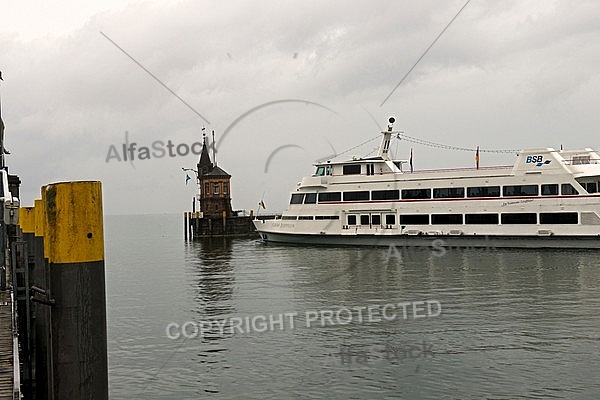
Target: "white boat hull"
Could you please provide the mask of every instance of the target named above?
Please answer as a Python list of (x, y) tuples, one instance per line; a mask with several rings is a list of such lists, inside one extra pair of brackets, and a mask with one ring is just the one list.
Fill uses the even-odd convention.
[[(592, 236), (510, 236), (496, 235), (492, 236), (470, 235), (455, 236), (451, 235), (408, 235), (404, 234), (394, 235), (351, 235), (329, 234), (300, 234), (262, 231), (258, 229), (261, 239), (267, 242), (307, 245), (372, 246), (388, 247), (394, 245), (400, 252), (402, 248), (430, 247), (435, 248), (485, 248), (489, 249), (502, 248), (537, 248), (600, 249), (600, 235)], [(259, 229), (260, 222), (256, 224)]]

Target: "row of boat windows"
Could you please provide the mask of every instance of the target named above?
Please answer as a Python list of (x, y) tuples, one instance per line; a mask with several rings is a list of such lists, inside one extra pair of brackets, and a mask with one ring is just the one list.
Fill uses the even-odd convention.
[[(403, 214), (399, 216), (399, 225), (453, 225), (472, 224), (476, 225), (519, 224), (578, 224), (578, 212), (552, 212), (550, 213), (509, 213), (500, 213), (454, 214)], [(382, 214), (351, 214), (347, 216), (346, 224), (350, 226), (359, 225), (382, 225)], [(281, 220), (339, 220), (339, 215), (327, 215), (325, 216), (283, 216)], [(383, 214), (385, 225), (396, 225), (396, 214)]]
[[(347, 165), (343, 165), (342, 170), (343, 175), (360, 175), (362, 172), (362, 168), (360, 164), (351, 164)], [(374, 175), (375, 173), (375, 164), (373, 163), (369, 163), (371, 164), (366, 164), (366, 174), (369, 175)], [(379, 173), (383, 172), (382, 168), (379, 168)], [(318, 174), (318, 169), (317, 172)]]
[(559, 195), (559, 187), (561, 195), (579, 195), (578, 191), (570, 184), (566, 183), (561, 185), (557, 184), (527, 185), (517, 185), (497, 186), (467, 187), (466, 190), (462, 187), (450, 188), (386, 190), (336, 192), (304, 193), (293, 193), (289, 204), (312, 204), (324, 202), (354, 201), (385, 200), (396, 200), (431, 199), (464, 198), (466, 193), (466, 198), (485, 197), (502, 197), (525, 196), (541, 196)]
[[(343, 165), (342, 170), (343, 175), (360, 175), (362, 172), (362, 168), (360, 164), (351, 164), (347, 165)], [(325, 166), (319, 166), (315, 172), (315, 176), (333, 175), (333, 170), (331, 166), (323, 167)], [(366, 165), (366, 175), (375, 175), (375, 163), (371, 163)], [(379, 173), (382, 173), (382, 168), (379, 168)]]

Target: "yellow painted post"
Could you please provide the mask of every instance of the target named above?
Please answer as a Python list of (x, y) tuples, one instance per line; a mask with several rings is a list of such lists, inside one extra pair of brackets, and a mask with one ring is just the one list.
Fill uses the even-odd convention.
[(34, 207), (21, 207), (19, 213), (19, 225), (23, 233), (35, 233), (35, 211)]
[(35, 227), (34, 233), (36, 237), (43, 237), (44, 235), (45, 211), (45, 207), (44, 203), (42, 199), (37, 199), (34, 201)]
[(42, 195), (45, 200), (45, 217), (44, 230), (45, 244), (49, 261), (55, 263), (72, 263), (104, 261), (104, 245), (101, 183), (94, 181), (82, 181), (78, 182), (68, 182), (52, 184), (42, 187)]
[(52, 183), (42, 188), (42, 200), (45, 208), (44, 233), (44, 248), (49, 262), (51, 294), (56, 303), (52, 310), (52, 349), (54, 369), (54, 395), (56, 399), (108, 399), (108, 381), (104, 244), (101, 182), (95, 181)]

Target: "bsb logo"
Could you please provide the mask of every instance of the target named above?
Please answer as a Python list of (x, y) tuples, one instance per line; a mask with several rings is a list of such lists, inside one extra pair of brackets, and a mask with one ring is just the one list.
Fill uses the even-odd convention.
[(525, 163), (528, 164), (534, 164), (538, 167), (552, 163), (551, 162), (551, 160), (544, 160), (542, 155), (527, 155)]

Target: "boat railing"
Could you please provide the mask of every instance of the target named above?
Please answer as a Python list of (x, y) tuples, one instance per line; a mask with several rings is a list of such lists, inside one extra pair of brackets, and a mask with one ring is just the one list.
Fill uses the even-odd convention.
[(440, 169), (436, 169), (420, 170), (414, 172), (418, 173), (433, 173), (446, 172), (469, 171), (475, 171), (480, 170), (478, 171), (503, 170), (509, 170), (515, 167), (512, 165), (507, 165), (505, 166), (495, 166), (479, 167), (478, 169), (473, 167), (452, 168), (446, 169), (444, 168)]
[[(425, 173), (423, 174), (438, 173), (454, 172), (467, 171), (483, 171), (506, 170), (510, 170), (515, 167), (512, 165), (508, 165), (506, 166), (493, 166), (481, 167), (478, 169), (473, 167), (451, 168), (430, 169), (422, 170), (414, 170), (412, 173), (404, 170), (403, 174), (408, 175), (413, 173), (418, 174)], [(364, 173), (353, 175), (335, 174), (331, 176), (338, 177), (363, 176), (369, 176), (394, 175), (398, 173), (391, 171), (387, 171), (377, 173), (377, 172), (372, 175), (368, 175)]]
[(570, 158), (572, 159), (564, 159), (563, 162), (566, 165), (570, 165), (574, 166), (579, 165), (583, 165), (596, 164), (594, 165), (600, 164), (600, 158), (598, 159), (586, 159), (584, 160), (580, 159), (576, 159)]

